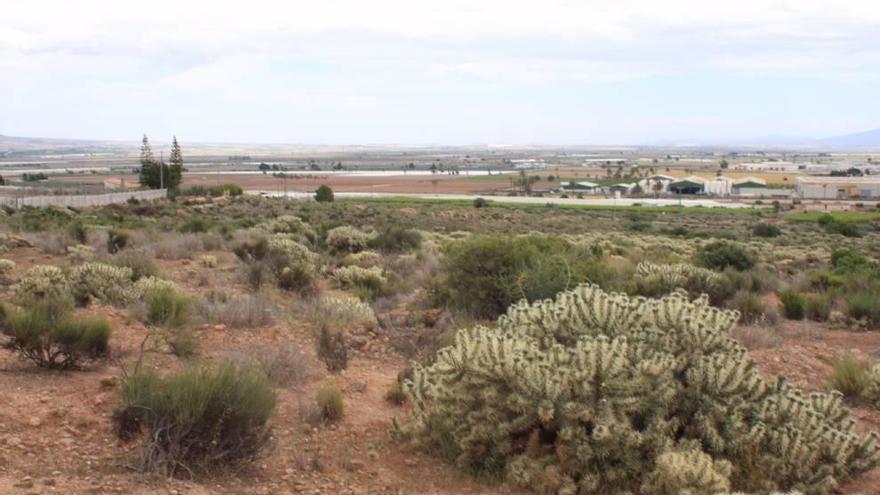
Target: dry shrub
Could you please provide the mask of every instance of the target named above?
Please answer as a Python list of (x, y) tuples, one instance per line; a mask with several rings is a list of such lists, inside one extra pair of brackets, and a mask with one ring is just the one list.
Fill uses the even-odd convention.
[(766, 348), (774, 348), (782, 345), (782, 339), (777, 329), (773, 327), (737, 326), (732, 332), (732, 337), (739, 341), (742, 345), (751, 350)]
[(192, 259), (195, 254), (203, 250), (203, 242), (201, 236), (194, 234), (169, 233), (161, 233), (161, 240), (149, 246), (155, 258), (169, 260)]
[(234, 353), (231, 357), (231, 361), (257, 367), (263, 371), (274, 386), (281, 387), (288, 387), (304, 383), (309, 376), (312, 364), (310, 356), (297, 346), (291, 343), (276, 344), (251, 347), (243, 352)]
[(195, 305), (195, 312), (200, 321), (211, 324), (224, 324), (231, 328), (244, 328), (269, 326), (275, 322), (275, 306), (263, 295), (258, 293), (230, 296), (224, 293), (211, 292)]

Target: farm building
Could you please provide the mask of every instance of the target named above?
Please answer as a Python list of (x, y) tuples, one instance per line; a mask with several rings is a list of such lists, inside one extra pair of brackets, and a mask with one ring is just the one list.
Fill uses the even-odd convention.
[(670, 192), (677, 194), (696, 194), (704, 192), (705, 180), (699, 177), (694, 176), (690, 176), (683, 179), (670, 183), (669, 188)]
[(669, 184), (675, 181), (675, 178), (670, 176), (658, 174), (638, 180), (638, 184), (644, 192), (667, 193), (668, 191)]
[(599, 186), (594, 183), (586, 181), (574, 182), (569, 181), (560, 182), (560, 189), (563, 191), (572, 191), (589, 192), (593, 192), (597, 190)]
[(615, 184), (607, 187), (608, 191), (614, 194), (624, 195), (629, 194), (636, 187), (636, 183), (621, 183)]
[(720, 196), (727, 196), (731, 194), (733, 185), (733, 180), (724, 176), (717, 176), (706, 181), (704, 185), (703, 190), (706, 194)]
[(880, 198), (880, 177), (869, 176), (861, 177), (845, 177), (809, 176), (807, 177), (798, 177), (796, 181), (796, 196), (805, 199), (835, 199)]

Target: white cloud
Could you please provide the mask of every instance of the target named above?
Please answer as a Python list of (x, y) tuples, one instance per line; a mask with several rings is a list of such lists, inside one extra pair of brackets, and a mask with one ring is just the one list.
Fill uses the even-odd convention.
[[(0, 94), (11, 95), (0, 101), (1, 124), (12, 126), (28, 120), (27, 108), (46, 106), (64, 96), (82, 98), (104, 108), (108, 119), (134, 95), (161, 109), (164, 101), (186, 106), (213, 101), (234, 107), (239, 116), (254, 108), (265, 113), (296, 107), (327, 120), (361, 117), (364, 112), (390, 112), (389, 121), (402, 118), (410, 101), (447, 98), (425, 104), (438, 113), (457, 104), (480, 108), (485, 95), (523, 86), (549, 88), (556, 84), (615, 84), (661, 76), (682, 77), (718, 76), (793, 77), (852, 82), (880, 80), (880, 5), (874, 0), (749, 0), (727, 1), (691, 0), (454, 0), (432, 1), (392, 0), (252, 0), (245, 2), (158, 0), (146, 3), (127, 0), (0, 0)], [(681, 125), (699, 128), (695, 120), (681, 115)]]

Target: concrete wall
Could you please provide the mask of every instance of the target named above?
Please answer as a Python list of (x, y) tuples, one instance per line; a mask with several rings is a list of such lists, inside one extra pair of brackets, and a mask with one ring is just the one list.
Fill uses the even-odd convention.
[[(797, 191), (798, 196), (804, 199), (848, 199), (852, 198), (875, 199), (880, 198), (880, 185), (876, 184), (840, 183), (830, 183), (825, 187), (820, 184), (807, 183), (809, 184), (798, 184)], [(841, 196), (838, 192), (840, 188), (846, 190)]]
[(90, 195), (67, 195), (14, 197), (6, 196), (0, 197), (0, 205), (18, 208), (23, 206), (42, 207), (52, 206), (67, 207), (83, 207), (125, 203), (132, 198), (140, 200), (152, 200), (167, 197), (167, 189), (131, 191), (124, 192)]

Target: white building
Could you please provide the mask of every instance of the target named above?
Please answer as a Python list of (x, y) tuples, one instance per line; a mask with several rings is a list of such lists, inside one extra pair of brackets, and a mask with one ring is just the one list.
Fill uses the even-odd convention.
[(880, 177), (873, 176), (857, 177), (834, 177), (804, 176), (796, 178), (796, 193), (798, 197), (805, 199), (880, 199)]

